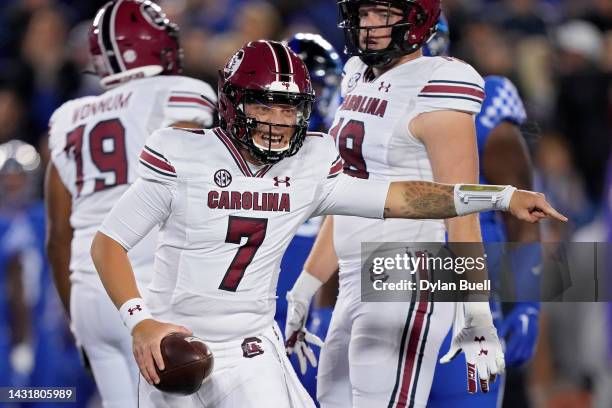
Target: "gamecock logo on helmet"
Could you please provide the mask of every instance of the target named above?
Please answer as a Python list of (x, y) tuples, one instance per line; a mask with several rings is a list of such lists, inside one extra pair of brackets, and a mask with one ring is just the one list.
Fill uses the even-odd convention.
[(165, 16), (161, 14), (161, 8), (153, 3), (147, 2), (141, 5), (142, 14), (149, 23), (156, 28), (160, 29), (164, 29), (166, 20)]
[(234, 54), (226, 66), (224, 70), (225, 78), (227, 79), (234, 75), (234, 74), (238, 69), (243, 60), (244, 52), (243, 50), (239, 50), (238, 52)]

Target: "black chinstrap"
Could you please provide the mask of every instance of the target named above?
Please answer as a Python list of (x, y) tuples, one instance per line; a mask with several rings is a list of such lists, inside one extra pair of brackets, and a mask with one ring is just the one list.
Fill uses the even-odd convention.
[[(367, 66), (378, 68), (386, 66), (397, 59), (416, 52), (422, 45), (409, 46), (407, 40), (413, 24), (407, 21), (409, 14), (414, 7), (419, 7), (418, 4), (391, 0), (381, 1), (370, 0), (358, 1), (345, 0), (338, 3), (340, 7), (342, 21), (338, 25), (344, 32), (346, 42), (345, 53), (351, 56), (358, 56)], [(360, 5), (379, 5), (387, 7), (390, 16), (392, 7), (402, 10), (403, 19), (391, 25), (387, 18), (387, 23), (382, 25), (362, 27), (359, 20), (359, 9)], [(384, 49), (376, 50), (368, 49), (371, 29), (391, 29), (390, 42)], [(366, 29), (365, 50), (360, 45), (360, 33)]]
[[(346, 43), (347, 45), (345, 51), (348, 55), (357, 56), (368, 66), (377, 68), (386, 66), (393, 61), (403, 56), (408, 55), (417, 51), (420, 47), (407, 49), (401, 45), (403, 41), (404, 33), (408, 33), (410, 24), (406, 23), (400, 23), (383, 27), (387, 28), (392, 28), (391, 39), (390, 43), (386, 48), (378, 50), (368, 49), (368, 43), (370, 35), (370, 30), (379, 28), (380, 26), (364, 28), (359, 27), (355, 28), (344, 28)], [(366, 48), (362, 49), (359, 43), (359, 38), (361, 30), (367, 30), (366, 39)], [(405, 30), (400, 29), (405, 27)]]

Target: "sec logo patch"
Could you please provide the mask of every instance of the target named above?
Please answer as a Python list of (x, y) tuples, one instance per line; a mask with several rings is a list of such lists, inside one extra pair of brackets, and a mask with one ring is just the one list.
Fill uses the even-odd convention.
[(223, 169), (219, 169), (214, 175), (214, 181), (216, 185), (222, 188), (224, 188), (230, 185), (232, 181), (232, 177), (228, 170)]

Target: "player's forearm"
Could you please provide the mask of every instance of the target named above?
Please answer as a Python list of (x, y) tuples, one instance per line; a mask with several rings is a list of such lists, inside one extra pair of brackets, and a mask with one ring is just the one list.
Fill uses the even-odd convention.
[(327, 216), (324, 221), (318, 234), (312, 249), (304, 265), (304, 269), (323, 283), (327, 282), (338, 268), (338, 260), (333, 243), (333, 216)]
[(512, 197), (516, 189), (511, 186), (497, 186), (470, 184), (445, 184), (421, 181), (403, 181), (399, 182), (392, 182), (389, 187), (385, 203), (384, 218), (436, 219), (446, 219), (479, 212), (493, 210), (507, 211)]
[(126, 251), (119, 243), (99, 231), (93, 241), (91, 249), (91, 256), (106, 291), (113, 302), (118, 309), (127, 301), (134, 298), (140, 298), (141, 296), (138, 290), (134, 274)]
[(421, 181), (404, 181), (400, 182), (392, 182), (388, 188), (383, 217), (388, 218), (434, 219), (446, 219), (480, 212), (493, 210), (508, 211), (510, 207), (510, 202), (517, 188), (510, 186), (504, 186), (469, 184), (445, 184)]
[(71, 293), (70, 270), (69, 266), (71, 254), (71, 237), (53, 237), (52, 235), (47, 239), (46, 250), (55, 286), (67, 316), (70, 317), (70, 297)]
[(432, 219), (442, 218), (441, 219), (454, 217), (457, 215), (454, 203), (454, 186), (449, 184), (443, 184), (421, 181), (406, 181), (402, 182), (391, 182), (385, 203), (384, 218), (391, 218)]

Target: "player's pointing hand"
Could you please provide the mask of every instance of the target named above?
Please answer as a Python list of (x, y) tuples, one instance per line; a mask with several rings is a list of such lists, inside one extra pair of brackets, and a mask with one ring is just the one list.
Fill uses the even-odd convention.
[(532, 223), (535, 223), (544, 218), (550, 217), (561, 221), (566, 222), (568, 219), (553, 208), (546, 200), (544, 195), (545, 194), (522, 190), (516, 190), (512, 195), (508, 211), (518, 219)]
[(174, 333), (179, 333), (192, 334), (192, 331), (182, 326), (166, 323), (151, 319), (146, 319), (136, 325), (132, 331), (133, 343), (133, 353), (141, 373), (145, 379), (150, 384), (157, 384), (160, 380), (155, 369), (155, 364), (161, 372), (164, 368), (164, 363), (162, 358), (160, 345), (163, 338), (169, 334)]

